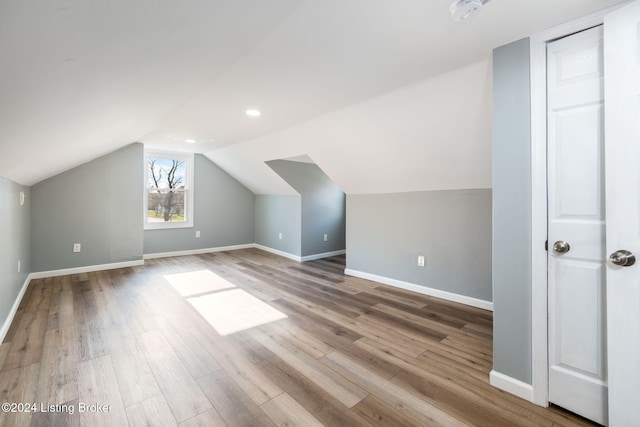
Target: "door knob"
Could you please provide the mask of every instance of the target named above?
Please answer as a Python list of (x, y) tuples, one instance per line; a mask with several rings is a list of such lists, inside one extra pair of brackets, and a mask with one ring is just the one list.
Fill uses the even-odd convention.
[(570, 246), (568, 242), (564, 241), (556, 241), (553, 245), (553, 249), (556, 253), (560, 253), (561, 254), (566, 253), (570, 250)]
[(613, 264), (621, 266), (626, 267), (634, 265), (636, 259), (634, 255), (630, 252), (626, 250), (619, 250), (614, 252), (610, 255), (609, 259)]

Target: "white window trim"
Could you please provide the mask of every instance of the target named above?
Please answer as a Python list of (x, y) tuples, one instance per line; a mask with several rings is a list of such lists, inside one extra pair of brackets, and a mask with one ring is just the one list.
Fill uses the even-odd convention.
[[(175, 152), (160, 150), (145, 150), (144, 155), (144, 188), (143, 207), (144, 229), (147, 230), (167, 229), (184, 228), (192, 228), (194, 225), (194, 178), (194, 153)], [(177, 222), (147, 222), (148, 208), (148, 185), (149, 171), (147, 158), (151, 156), (167, 158), (185, 161), (186, 168), (185, 185), (185, 195), (186, 199), (185, 208), (185, 221)]]

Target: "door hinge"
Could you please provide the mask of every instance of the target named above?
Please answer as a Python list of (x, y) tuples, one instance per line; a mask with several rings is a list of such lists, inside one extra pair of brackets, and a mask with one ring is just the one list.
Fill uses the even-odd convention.
[(545, 243), (545, 251), (548, 251), (548, 240), (546, 240)]

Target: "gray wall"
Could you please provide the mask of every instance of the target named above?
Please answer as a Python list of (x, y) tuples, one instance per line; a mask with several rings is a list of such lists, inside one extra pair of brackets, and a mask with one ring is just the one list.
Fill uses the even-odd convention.
[[(31, 215), (31, 254), (34, 272), (138, 260), (142, 259), (143, 237), (143, 202), (143, 144), (135, 143), (109, 154), (36, 184), (31, 189), (32, 208)], [(82, 243), (81, 253), (72, 253), (73, 243)]]
[[(144, 231), (144, 253), (149, 254), (210, 248), (253, 243), (254, 239), (254, 206), (255, 198), (254, 194), (203, 155), (195, 154), (194, 159), (194, 228), (158, 229)], [(195, 238), (195, 231), (200, 231), (201, 237)]]
[[(255, 208), (255, 243), (274, 249), (280, 250), (293, 255), (301, 256), (301, 197), (297, 195), (290, 196), (286, 195), (256, 195)], [(282, 240), (278, 238), (279, 233), (282, 233)]]
[[(21, 289), (31, 269), (29, 246), (30, 242), (30, 209), (31, 201), (28, 187), (21, 186), (7, 179), (0, 177), (0, 221), (0, 274), (0, 329), (2, 328)], [(25, 192), (25, 205), (19, 206), (19, 195), (21, 191)], [(21, 263), (21, 272), (18, 272), (18, 259)]]
[[(492, 301), (491, 278), (491, 189), (442, 191), (347, 196), (347, 268), (488, 301)], [(417, 255), (425, 255), (426, 267), (417, 267)]]
[(493, 56), (493, 185), (493, 283), (494, 305), (494, 370), (527, 383), (531, 384), (531, 205), (530, 104), (529, 39), (524, 39), (493, 50)]
[[(301, 254), (306, 256), (344, 250), (346, 245), (345, 240), (345, 203), (346, 197), (340, 188), (315, 164), (301, 162), (280, 160), (266, 162), (269, 166), (294, 188), (301, 195), (302, 211)], [(324, 234), (328, 234), (328, 240), (324, 242)]]

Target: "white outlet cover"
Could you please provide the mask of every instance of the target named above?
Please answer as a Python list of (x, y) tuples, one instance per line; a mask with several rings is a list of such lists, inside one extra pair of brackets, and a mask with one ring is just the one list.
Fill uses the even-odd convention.
[(81, 244), (79, 243), (75, 243), (73, 246), (73, 251), (74, 253), (78, 253), (81, 252)]

